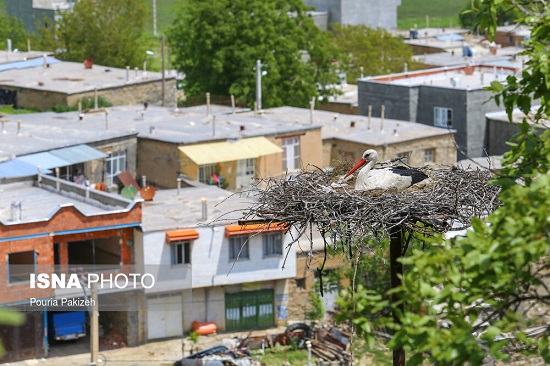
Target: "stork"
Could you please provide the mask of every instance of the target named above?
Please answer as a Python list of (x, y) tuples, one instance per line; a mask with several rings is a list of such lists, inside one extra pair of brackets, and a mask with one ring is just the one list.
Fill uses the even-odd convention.
[(404, 167), (387, 167), (379, 169), (372, 169), (378, 160), (378, 155), (375, 150), (369, 149), (364, 152), (362, 157), (348, 173), (344, 177), (344, 179), (348, 177), (358, 169), (363, 167), (359, 172), (356, 181), (355, 190), (362, 191), (378, 189), (400, 191), (405, 190), (413, 185), (427, 180), (428, 176), (421, 171), (416, 169), (408, 169)]

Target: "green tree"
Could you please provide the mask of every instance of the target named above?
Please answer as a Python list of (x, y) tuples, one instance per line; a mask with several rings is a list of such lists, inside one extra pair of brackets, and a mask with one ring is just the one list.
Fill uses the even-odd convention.
[(62, 13), (55, 26), (42, 29), (41, 43), (49, 47), (49, 49), (57, 50), (56, 55), (62, 59), (70, 61), (81, 62), (90, 56), (97, 64), (116, 67), (141, 66), (146, 56), (145, 50), (146, 42), (144, 37), (147, 20), (148, 9), (146, 0), (121, 0), (116, 2), (105, 0), (82, 0), (75, 3), (73, 9)]
[(376, 29), (370, 28), (364, 25), (349, 25), (345, 26), (338, 24), (333, 25), (334, 35), (333, 41), (342, 55), (343, 63), (346, 67), (348, 79), (352, 84), (361, 74), (361, 68), (363, 68), (363, 75), (369, 76), (400, 72), (404, 71), (405, 63), (410, 71), (418, 68), (418, 64), (412, 61), (413, 52), (411, 48), (400, 39), (393, 36), (385, 30), (380, 28)]
[(232, 94), (239, 98), (245, 98), (248, 105), (252, 106), (255, 99), (256, 81), (255, 63), (259, 60), (264, 64), (261, 70), (268, 73), (262, 78), (262, 107), (271, 107), (285, 105), (305, 107), (314, 96), (324, 97), (337, 93), (331, 85), (338, 83), (336, 49), (331, 44), (329, 34), (319, 30), (306, 12), (306, 8), (302, 0), (221, 0), (215, 1), (185, 0), (179, 14), (168, 33), (176, 69), (185, 73), (185, 91), (190, 95), (202, 95), (207, 92), (222, 95)]
[(0, 39), (5, 43), (9, 38), (12, 43), (12, 50), (18, 49), (23, 50), (27, 50), (27, 43), (28, 35), (24, 28), (22, 23), (16, 18), (5, 15), (0, 15)]
[[(427, 238), (428, 242), (437, 243), (426, 251), (415, 250), (403, 262), (408, 268), (402, 279), (402, 286), (394, 290), (400, 300), (392, 303), (378, 292), (362, 288), (353, 296), (348, 291), (342, 304), (348, 306), (344, 316), (353, 320), (359, 333), (372, 345), (374, 328), (383, 325), (393, 330), (393, 336), (388, 345), (393, 349), (404, 348), (410, 352), (409, 364), (414, 365), (427, 362), (443, 365), (468, 363), (479, 366), (487, 355), (497, 359), (510, 360), (510, 352), (521, 352), (528, 355), (537, 355), (550, 362), (548, 317), (550, 265), (548, 255), (550, 248), (550, 129), (538, 134), (534, 126), (541, 124), (550, 111), (550, 48), (550, 18), (545, 1), (518, 2), (514, 0), (483, 0), (473, 27), (478, 26), (491, 37), (495, 34), (500, 6), (514, 6), (522, 13), (519, 22), (532, 26), (531, 38), (525, 45), (524, 55), (530, 57), (520, 79), (510, 75), (505, 83), (493, 82), (489, 89), (493, 91), (496, 100), (504, 106), (511, 119), (515, 107), (521, 110), (526, 116), (503, 159), (504, 168), (493, 182), (501, 187), (500, 201), (502, 205), (484, 220), (475, 220), (467, 235), (452, 242), (438, 238)], [(401, 302), (406, 304), (404, 311), (399, 311), (396, 319), (390, 316), (375, 317), (384, 309), (398, 309)], [(532, 329), (540, 329), (539, 337), (528, 337), (535, 334)], [(355, 309), (348, 307), (353, 298), (356, 303)], [(539, 107), (533, 108), (534, 100)], [(543, 314), (532, 314), (536, 310)]]
[[(481, 5), (481, 0), (468, 0), (459, 15), (460, 23), (463, 28), (468, 28), (478, 30), (474, 25), (478, 16)], [(514, 24), (521, 16), (521, 11), (508, 2), (504, 2), (497, 5), (497, 13), (498, 15), (496, 21), (498, 25)]]

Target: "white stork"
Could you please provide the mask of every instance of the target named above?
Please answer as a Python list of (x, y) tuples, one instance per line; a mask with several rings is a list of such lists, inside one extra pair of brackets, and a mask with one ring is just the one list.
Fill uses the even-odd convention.
[(362, 157), (348, 173), (344, 177), (344, 179), (348, 177), (361, 167), (364, 166), (358, 174), (356, 181), (355, 190), (365, 191), (378, 189), (400, 191), (407, 189), (413, 185), (428, 179), (428, 176), (419, 170), (415, 169), (408, 169), (404, 167), (388, 167), (377, 169), (372, 169), (378, 160), (378, 155), (375, 150), (369, 149), (363, 153)]

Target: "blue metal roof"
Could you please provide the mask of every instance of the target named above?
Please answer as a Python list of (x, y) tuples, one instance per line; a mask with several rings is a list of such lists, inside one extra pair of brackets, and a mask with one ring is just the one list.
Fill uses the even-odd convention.
[(39, 153), (23, 156), (21, 156), (16, 159), (30, 164), (36, 167), (38, 166), (44, 169), (49, 169), (53, 168), (66, 166), (70, 165), (70, 163), (54, 155), (49, 152), (43, 152)]
[(69, 163), (64, 165), (71, 165), (75, 164), (94, 160), (99, 159), (106, 158), (108, 155), (89, 146), (85, 145), (77, 145), (75, 146), (48, 151), (53, 155)]
[[(13, 178), (33, 176), (38, 174), (38, 168), (33, 165), (17, 159), (1, 163), (0, 164), (0, 178)], [(48, 174), (53, 171), (46, 169), (42, 169), (40, 173)]]
[(436, 36), (437, 39), (443, 41), (461, 41), (465, 39), (465, 37), (461, 35), (452, 33), (454, 34), (445, 34)]
[[(44, 65), (44, 61), (42, 57), (30, 59), (28, 60), (18, 61), (7, 63), (0, 64), (0, 72), (3, 71), (15, 69), (23, 69), (28, 68), (41, 67)], [(53, 64), (61, 62), (61, 61), (53, 57), (47, 56), (45, 61), (49, 64)]]

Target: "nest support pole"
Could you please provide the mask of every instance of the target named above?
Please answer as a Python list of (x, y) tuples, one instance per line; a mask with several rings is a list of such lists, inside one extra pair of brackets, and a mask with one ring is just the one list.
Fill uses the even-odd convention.
[[(393, 289), (401, 285), (401, 276), (403, 273), (403, 264), (397, 260), (402, 256), (403, 251), (404, 235), (404, 229), (400, 226), (393, 226), (390, 231), (390, 280), (391, 288)], [(403, 348), (393, 349), (393, 366), (405, 366), (405, 353)], [(393, 309), (393, 317), (397, 324), (399, 322), (397, 311), (403, 312), (404, 308), (404, 304), (402, 301), (397, 307)], [(392, 301), (395, 305), (399, 300), (398, 295), (392, 293)]]

